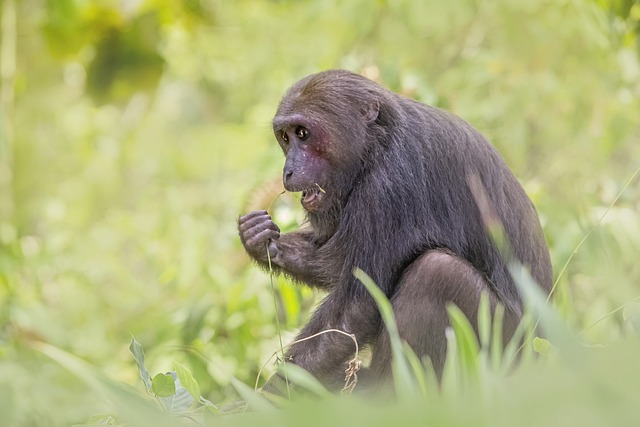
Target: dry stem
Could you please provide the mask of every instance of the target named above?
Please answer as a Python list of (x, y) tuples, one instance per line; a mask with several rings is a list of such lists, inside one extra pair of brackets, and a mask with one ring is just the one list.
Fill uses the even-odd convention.
[[(354, 357), (348, 362), (348, 366), (345, 372), (345, 384), (340, 393), (347, 394), (351, 393), (357, 384), (358, 379), (357, 374), (361, 366), (361, 362), (359, 359), (359, 347), (355, 335), (338, 329), (327, 329), (307, 337), (302, 338), (294, 341), (284, 347), (289, 347), (295, 344), (306, 341), (327, 333), (338, 333), (351, 338), (355, 346), (355, 350)], [(256, 380), (254, 390), (258, 389), (259, 380), (263, 370), (266, 366), (279, 352), (283, 351), (283, 347), (273, 353), (262, 366), (259, 371)], [(282, 362), (286, 363), (286, 359)]]

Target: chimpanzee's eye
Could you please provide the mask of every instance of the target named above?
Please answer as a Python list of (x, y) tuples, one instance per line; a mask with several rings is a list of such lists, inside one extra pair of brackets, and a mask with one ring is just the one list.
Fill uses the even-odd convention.
[(298, 126), (296, 129), (296, 135), (299, 140), (304, 141), (309, 138), (309, 132), (306, 128), (302, 126)]

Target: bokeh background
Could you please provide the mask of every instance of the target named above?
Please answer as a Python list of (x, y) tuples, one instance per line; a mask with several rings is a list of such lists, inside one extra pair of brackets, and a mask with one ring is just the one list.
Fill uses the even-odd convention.
[[(266, 208), (281, 189), (279, 180), (283, 157), (272, 136), (269, 124), (283, 91), (301, 77), (327, 68), (344, 68), (361, 73), (400, 94), (455, 112), (481, 130), (500, 151), (537, 206), (551, 251), (556, 276), (565, 269), (557, 284), (555, 305), (567, 323), (589, 343), (607, 346), (631, 329), (633, 314), (640, 312), (640, 177), (631, 178), (640, 166), (640, 4), (632, 0), (373, 0), (333, 1), (252, 0), (236, 1), (200, 0), (2, 0), (0, 53), (1, 95), (0, 184), (0, 425), (49, 425), (81, 421), (101, 407), (76, 378), (30, 348), (30, 342), (43, 341), (85, 359), (116, 380), (142, 388), (128, 345), (132, 335), (145, 346), (148, 366), (157, 372), (171, 370), (175, 360), (191, 368), (205, 396), (213, 402), (229, 402), (239, 398), (230, 383), (232, 376), (252, 385), (259, 370), (278, 347), (276, 314), (286, 341), (306, 317), (318, 295), (275, 278), (275, 299), (268, 276), (252, 265), (237, 239), (236, 217), (249, 209)], [(294, 196), (283, 196), (275, 203), (276, 217), (285, 227), (295, 227), (303, 218)]]

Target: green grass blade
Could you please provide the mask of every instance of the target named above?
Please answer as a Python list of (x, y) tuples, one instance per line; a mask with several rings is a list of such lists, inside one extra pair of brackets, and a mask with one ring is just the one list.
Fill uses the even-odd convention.
[(377, 305), (390, 337), (392, 356), (392, 367), (396, 392), (400, 401), (405, 401), (410, 400), (416, 395), (418, 387), (411, 373), (410, 365), (405, 356), (402, 342), (399, 335), (391, 304), (384, 294), (367, 274), (359, 269), (355, 269), (354, 274), (357, 279), (362, 283), (374, 299)]
[(479, 353), (479, 346), (475, 332), (471, 324), (462, 311), (458, 307), (453, 304), (447, 304), (447, 312), (449, 316), (452, 330), (455, 336), (460, 365), (461, 371), (463, 378), (467, 381), (472, 378), (477, 378), (478, 373)]
[(302, 391), (313, 393), (315, 395), (324, 399), (330, 399), (335, 396), (330, 392), (310, 373), (304, 369), (292, 363), (285, 363), (280, 368), (284, 373), (285, 371), (289, 381)]
[(480, 345), (483, 350), (487, 351), (490, 345), (491, 333), (491, 309), (490, 304), (489, 297), (487, 293), (483, 292), (481, 296), (478, 312), (478, 330)]
[(243, 400), (245, 400), (251, 409), (257, 411), (269, 411), (275, 408), (273, 404), (267, 399), (259, 395), (250, 387), (235, 378), (231, 377), (231, 383)]

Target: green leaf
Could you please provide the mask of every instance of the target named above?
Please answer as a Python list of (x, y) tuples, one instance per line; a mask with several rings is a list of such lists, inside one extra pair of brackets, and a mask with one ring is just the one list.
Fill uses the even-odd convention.
[(135, 340), (135, 337), (132, 337), (131, 344), (130, 342), (129, 350), (132, 354), (137, 362), (138, 368), (139, 373), (148, 391), (152, 387), (152, 383), (149, 372), (147, 370), (144, 364), (145, 356), (143, 348), (141, 344)]
[(182, 364), (175, 362), (176, 373), (182, 387), (187, 390), (194, 399), (199, 400), (201, 396), (199, 385), (193, 376), (191, 372)]
[(547, 303), (547, 297), (532, 277), (527, 269), (519, 261), (513, 260), (508, 264), (508, 269), (512, 276), (516, 285), (526, 304), (539, 319), (540, 325), (543, 331), (555, 345), (564, 350), (562, 353), (570, 359), (574, 354), (580, 350), (581, 344), (577, 336), (570, 330), (568, 326), (553, 307)]
[(513, 368), (514, 364), (518, 362), (518, 358), (522, 356), (522, 344), (526, 336), (532, 336), (529, 334), (532, 330), (533, 326), (529, 311), (525, 311), (516, 329), (508, 342), (503, 349), (502, 358), (502, 372), (506, 374), (508, 372)]
[(460, 356), (458, 351), (456, 338), (452, 328), (448, 327), (445, 332), (447, 344), (447, 353), (443, 369), (441, 382), (442, 395), (453, 396), (460, 394), (461, 378), (461, 365)]
[(553, 348), (549, 341), (546, 341), (548, 340), (537, 337), (535, 337), (532, 342), (533, 347), (534, 351), (543, 356), (548, 356), (551, 351)]
[(185, 389), (181, 387), (178, 387), (175, 394), (167, 397), (160, 397), (159, 399), (162, 404), (169, 413), (174, 414), (182, 414), (189, 410), (194, 400), (190, 393)]
[[(163, 375), (169, 377), (173, 382), (173, 388), (174, 392), (170, 394), (165, 394), (170, 391), (171, 387), (166, 378), (160, 380), (159, 386), (162, 387), (161, 392), (165, 393), (164, 396), (156, 393), (160, 401), (167, 411), (172, 414), (182, 414), (189, 410), (194, 401), (194, 399), (188, 390), (182, 386), (179, 378), (175, 370)], [(154, 385), (156, 379), (163, 373), (155, 376), (154, 379)]]
[(447, 304), (447, 310), (453, 331), (454, 331), (462, 370), (462, 372), (468, 379), (477, 375), (479, 357), (478, 359), (479, 345), (475, 333), (471, 324), (462, 311), (455, 304)]
[(169, 374), (164, 374), (160, 373), (153, 377), (151, 389), (154, 394), (159, 397), (168, 397), (174, 395), (176, 392), (176, 386), (173, 377)]
[(491, 366), (494, 372), (498, 372), (499, 371), (503, 361), (503, 324), (505, 308), (501, 304), (496, 307), (494, 315), (492, 332), (491, 337), (491, 350), (490, 354)]
[(437, 395), (437, 377), (433, 371), (433, 367), (430, 360), (428, 367), (425, 367), (408, 343), (403, 342), (405, 356), (410, 367), (417, 386), (420, 391), (420, 396), (426, 399)]
[(487, 351), (490, 345), (491, 331), (491, 310), (489, 298), (488, 294), (484, 291), (481, 296), (478, 312), (478, 333), (480, 341), (480, 344), (483, 350)]

